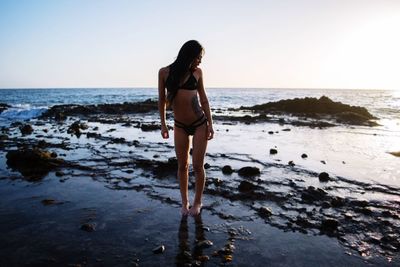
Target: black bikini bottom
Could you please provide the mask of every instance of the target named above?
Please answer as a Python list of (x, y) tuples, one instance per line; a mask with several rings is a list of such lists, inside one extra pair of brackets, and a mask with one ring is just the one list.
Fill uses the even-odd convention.
[(188, 135), (194, 135), (195, 132), (197, 128), (207, 122), (207, 119), (203, 112), (201, 117), (189, 125), (187, 125), (183, 123), (176, 120), (174, 120), (175, 122), (175, 126), (179, 128), (182, 128), (187, 134)]

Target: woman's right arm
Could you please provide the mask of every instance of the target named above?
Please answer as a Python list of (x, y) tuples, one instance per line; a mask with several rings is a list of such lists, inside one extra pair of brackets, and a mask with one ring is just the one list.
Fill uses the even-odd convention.
[(165, 69), (163, 68), (159, 70), (158, 77), (158, 93), (159, 97), (158, 102), (158, 106), (161, 122), (161, 134), (164, 139), (165, 139), (169, 138), (168, 127), (167, 129), (166, 120), (166, 100), (165, 79)]

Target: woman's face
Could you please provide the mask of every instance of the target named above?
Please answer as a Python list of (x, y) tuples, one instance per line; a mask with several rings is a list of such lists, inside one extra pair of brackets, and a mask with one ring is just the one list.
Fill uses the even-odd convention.
[(199, 55), (199, 56), (195, 58), (191, 65), (191, 69), (195, 69), (200, 65), (202, 58), (202, 54)]

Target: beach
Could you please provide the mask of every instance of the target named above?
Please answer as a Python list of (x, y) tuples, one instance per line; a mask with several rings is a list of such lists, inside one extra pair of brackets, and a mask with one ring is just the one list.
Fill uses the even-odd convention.
[[(205, 166), (207, 177), (201, 217), (181, 217), (179, 187), (176, 178), (176, 164), (173, 139), (163, 140), (160, 135), (155, 89), (123, 89), (69, 91), (65, 90), (33, 90), (33, 96), (17, 90), (8, 95), (4, 94), (1, 102), (7, 104), (0, 115), (2, 127), (0, 150), (0, 230), (2, 238), (0, 265), (11, 266), (231, 266), (394, 266), (399, 265), (400, 187), (398, 164), (400, 158), (394, 154), (399, 151), (400, 119), (397, 112), (399, 95), (389, 91), (300, 90), (220, 89), (208, 90), (214, 116), (216, 135), (208, 147)], [(356, 118), (300, 114), (256, 110), (255, 105), (297, 98), (314, 98), (318, 101), (329, 101), (321, 96), (326, 96), (332, 102), (364, 107), (373, 115), (361, 122)], [(192, 200), (194, 192), (194, 178), (191, 171), (189, 187)], [(172, 113), (167, 116), (172, 137)], [(23, 164), (37, 159), (37, 164)]]

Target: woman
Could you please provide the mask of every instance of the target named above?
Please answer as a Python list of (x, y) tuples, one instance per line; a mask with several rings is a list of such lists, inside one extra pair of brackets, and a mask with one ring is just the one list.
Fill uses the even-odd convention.
[[(210, 108), (204, 87), (202, 70), (198, 67), (201, 62), (204, 51), (203, 47), (194, 39), (185, 43), (180, 50), (176, 59), (173, 63), (166, 67), (160, 69), (158, 82), (159, 96), (159, 100), (158, 104), (161, 121), (161, 134), (164, 139), (169, 138), (168, 127), (167, 129), (165, 112), (167, 102), (172, 108), (174, 115), (175, 122), (174, 127), (174, 136), (175, 150), (178, 162), (178, 172), (177, 174), (180, 185), (180, 190), (182, 201), (182, 206), (181, 211), (182, 215), (190, 215), (194, 216), (199, 214), (202, 206), (202, 196), (205, 182), (204, 159), (208, 140), (213, 138), (214, 133)], [(188, 192), (188, 177), (190, 136), (192, 136), (192, 162), (196, 180), (195, 187), (195, 198), (192, 206), (190, 207)]]

